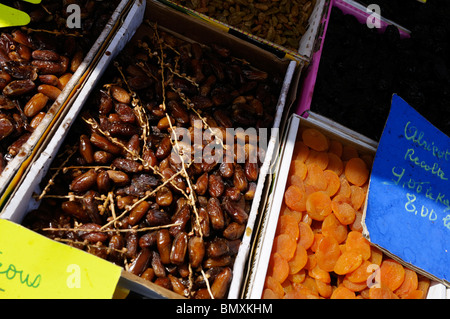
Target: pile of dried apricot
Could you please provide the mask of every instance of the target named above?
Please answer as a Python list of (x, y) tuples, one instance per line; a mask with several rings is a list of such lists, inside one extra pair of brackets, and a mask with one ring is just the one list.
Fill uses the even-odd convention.
[(403, 266), (383, 253), (363, 237), (361, 221), (373, 157), (362, 154), (354, 147), (329, 138), (316, 128), (300, 128), (294, 151), (284, 197), (284, 201), (279, 218), (262, 295), (263, 299), (286, 299), (323, 298), (338, 299), (425, 298), (430, 284), (430, 280)]

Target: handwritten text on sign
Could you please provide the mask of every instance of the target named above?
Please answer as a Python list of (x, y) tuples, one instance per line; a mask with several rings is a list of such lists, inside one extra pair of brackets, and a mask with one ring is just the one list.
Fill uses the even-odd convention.
[(390, 114), (380, 141), (372, 170), (368, 203), (365, 219), (365, 225), (372, 241), (407, 262), (439, 278), (448, 281), (450, 277), (450, 271), (447, 266), (450, 261), (450, 139), (436, 128), (398, 96), (394, 94)]
[(114, 292), (121, 273), (121, 268), (109, 262), (70, 246), (49, 239), (10, 221), (0, 219), (0, 299), (37, 298), (41, 299), (48, 298), (54, 299), (69, 298), (111, 298)]

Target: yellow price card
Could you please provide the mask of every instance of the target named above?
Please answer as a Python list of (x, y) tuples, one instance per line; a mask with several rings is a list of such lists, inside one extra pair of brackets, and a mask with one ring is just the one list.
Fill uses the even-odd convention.
[(112, 299), (121, 274), (122, 268), (107, 261), (76, 248), (54, 241), (13, 222), (0, 218), (0, 299)]

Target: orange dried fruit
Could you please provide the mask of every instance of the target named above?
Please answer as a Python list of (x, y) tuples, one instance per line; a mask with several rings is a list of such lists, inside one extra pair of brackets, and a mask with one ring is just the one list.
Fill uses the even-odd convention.
[(340, 255), (335, 264), (334, 268), (334, 272), (339, 275), (344, 275), (352, 272), (358, 268), (361, 264), (363, 260), (362, 256), (361, 255), (358, 251), (351, 250), (347, 250)]
[(305, 249), (309, 249), (310, 248), (314, 241), (314, 234), (310, 226), (306, 223), (302, 221), (298, 223), (299, 231), (299, 236), (298, 243), (304, 247)]
[(341, 285), (335, 289), (330, 297), (330, 299), (356, 299), (356, 297), (355, 292), (354, 292), (347, 288)]
[(289, 266), (287, 261), (277, 252), (275, 252), (272, 256), (272, 268), (270, 273), (269, 271), (269, 276), (272, 276), (277, 282), (281, 283), (285, 281), (289, 274)]
[(346, 250), (350, 250), (359, 252), (362, 256), (364, 260), (368, 260), (370, 258), (371, 254), (371, 247), (369, 241), (365, 238), (364, 237), (361, 232), (355, 231), (350, 231), (348, 234), (346, 242)]
[(330, 273), (322, 269), (317, 265), (315, 267), (310, 270), (309, 270), (308, 274), (313, 278), (321, 281), (325, 283), (329, 283), (331, 282), (331, 278)]
[(304, 268), (308, 260), (308, 257), (306, 249), (300, 244), (297, 244), (296, 250), (294, 255), (292, 259), (288, 261), (290, 271), (288, 273), (293, 274), (297, 273)]
[(316, 151), (323, 151), (328, 150), (329, 146), (329, 142), (327, 137), (322, 133), (318, 130), (314, 128), (306, 128), (302, 133), (302, 139), (305, 145)]
[(280, 282), (273, 277), (271, 276), (267, 276), (265, 282), (264, 288), (270, 289), (278, 298), (282, 298), (284, 295), (284, 291), (282, 286)]
[(399, 299), (398, 296), (393, 293), (391, 289), (387, 286), (382, 284), (381, 287), (374, 286), (369, 289), (369, 298), (372, 299)]
[(289, 274), (288, 279), (291, 283), (301, 283), (305, 280), (306, 276), (306, 272), (305, 269), (301, 269), (300, 271), (294, 274)]
[(274, 293), (274, 292), (270, 289), (267, 288), (263, 290), (262, 299), (280, 299), (278, 295)]
[(332, 199), (331, 204), (331, 208), (333, 212), (341, 224), (346, 225), (353, 223), (356, 217), (356, 212), (352, 206), (346, 201), (344, 196), (338, 195)]
[(282, 205), (284, 206), (281, 211), (281, 216), (286, 215), (292, 216), (296, 221), (298, 223), (302, 220), (302, 216), (303, 216), (302, 212), (295, 211), (291, 210), (286, 206)]
[(339, 243), (332, 237), (323, 237), (320, 242), (318, 246), (316, 251), (316, 255), (317, 265), (322, 269), (329, 272), (333, 271), (336, 263), (339, 258), (341, 254)]
[(303, 191), (305, 191), (305, 185), (303, 180), (300, 176), (296, 175), (291, 175), (288, 179), (288, 181), (287, 186), (294, 185), (298, 187)]
[(333, 291), (333, 287), (329, 284), (317, 279), (316, 277), (315, 281), (316, 280), (317, 291), (320, 296), (324, 298), (329, 298), (331, 295)]
[(301, 212), (305, 210), (306, 206), (306, 193), (299, 188), (299, 187), (295, 185), (290, 185), (292, 186), (289, 186), (284, 195), (285, 203), (291, 210), (293, 210)]
[[(341, 174), (340, 177), (341, 186), (340, 186), (339, 190), (336, 195), (341, 195), (349, 198), (350, 200), (351, 194), (351, 187), (345, 176), (345, 174)], [(348, 202), (351, 203), (351, 202), (352, 201)]]
[(324, 151), (316, 151), (311, 149), (308, 157), (305, 162), (306, 165), (313, 164), (313, 163), (317, 165), (323, 170), (327, 168), (329, 160), (328, 153)]
[(342, 281), (341, 285), (342, 285), (350, 290), (354, 292), (359, 292), (367, 288), (367, 284), (365, 282), (359, 283), (354, 283), (350, 281), (346, 276)]
[(368, 179), (369, 175), (369, 171), (366, 164), (362, 159), (358, 157), (354, 157), (349, 160), (346, 164), (344, 169), (344, 173), (348, 181), (352, 184), (358, 186), (362, 186)]
[(326, 168), (328, 170), (334, 171), (339, 177), (342, 173), (344, 169), (344, 165), (342, 161), (338, 155), (329, 152), (328, 155), (328, 164)]
[(430, 280), (427, 278), (423, 276), (419, 276), (418, 274), (418, 290), (420, 290), (423, 292), (423, 296), (427, 296), (430, 285)]
[(273, 247), (273, 251), (278, 253), (287, 261), (288, 261), (294, 256), (296, 248), (297, 243), (296, 240), (289, 235), (287, 234), (278, 234), (274, 239)]
[(347, 230), (347, 226), (341, 224), (334, 214), (330, 214), (323, 220), (322, 225), (322, 233), (326, 236), (334, 237), (337, 241), (340, 244), (344, 242), (346, 240), (348, 231)]
[(382, 286), (384, 285), (393, 291), (400, 287), (404, 280), (405, 276), (405, 270), (403, 266), (398, 262), (392, 259), (386, 259), (382, 261), (380, 268), (380, 279)]
[(396, 295), (403, 299), (404, 298), (406, 299), (411, 293), (417, 290), (418, 286), (418, 277), (416, 272), (410, 269), (406, 268), (405, 269), (405, 275), (403, 283), (394, 292)]
[(310, 248), (310, 249), (312, 252), (316, 252), (319, 245), (321, 241), (324, 237), (325, 236), (321, 233), (312, 231), (314, 232), (314, 239), (313, 243)]
[(299, 229), (297, 220), (294, 216), (290, 215), (283, 215), (279, 217), (279, 219), (277, 227), (277, 234), (287, 234), (296, 241), (298, 240), (299, 234)]
[(295, 160), (295, 159), (291, 162), (291, 166), (289, 174), (298, 176), (303, 180), (305, 179), (307, 172), (307, 167), (303, 160)]
[(355, 185), (351, 185), (350, 187), (351, 191), (351, 197), (350, 195), (352, 205), (355, 210), (359, 210), (362, 206), (364, 202), (366, 197), (366, 193), (364, 189), (361, 187)]
[(331, 201), (330, 197), (326, 193), (322, 191), (318, 191), (313, 193), (309, 195), (306, 201), (306, 212), (310, 215), (312, 219), (320, 221), (324, 220), (326, 216), (327, 216), (332, 212)]
[(346, 275), (346, 278), (350, 281), (354, 283), (366, 283), (368, 278), (373, 273), (370, 271), (370, 267), (371, 263), (367, 260), (364, 260), (358, 268), (351, 272)]
[(352, 224), (349, 225), (351, 230), (354, 231), (362, 232), (363, 231), (362, 220), (363, 215), (362, 212), (358, 211), (356, 211), (355, 214), (356, 214), (355, 219)]
[(305, 162), (309, 155), (310, 149), (301, 141), (296, 141), (294, 149), (293, 159), (298, 160)]
[(312, 164), (307, 164), (307, 174), (305, 180), (304, 179), (305, 187), (307, 185), (311, 186), (315, 188), (315, 190), (325, 190), (327, 186), (327, 183), (324, 176), (323, 170), (319, 165), (315, 163), (310, 163)]
[(371, 255), (369, 259), (369, 260), (371, 264), (375, 264), (379, 266), (381, 265), (383, 257), (383, 254), (381, 250), (374, 246), (371, 246)]
[(339, 189), (341, 184), (340, 181), (339, 177), (334, 171), (330, 170), (325, 170), (323, 174), (325, 179), (327, 183), (327, 186), (325, 190), (324, 190), (327, 195), (331, 197), (336, 194)]

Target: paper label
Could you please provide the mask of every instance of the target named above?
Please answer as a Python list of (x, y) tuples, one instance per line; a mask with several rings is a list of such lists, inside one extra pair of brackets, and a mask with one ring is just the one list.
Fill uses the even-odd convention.
[(449, 281), (450, 277), (450, 210), (450, 139), (435, 127), (398, 96), (394, 94), (389, 116), (379, 144), (372, 169), (367, 208), (364, 219), (365, 227), (369, 234), (371, 241), (408, 263), (439, 279)]
[(112, 298), (121, 274), (122, 268), (107, 261), (76, 248), (55, 241), (34, 232), (22, 226), (4, 219), (0, 219), (0, 299), (108, 299)]
[[(30, 16), (26, 13), (16, 9), (7, 6), (0, 3), (0, 28), (6, 27), (19, 26), (27, 25), (30, 21)], [(41, 3), (41, 0), (22, 0), (33, 4), (37, 4)]]

